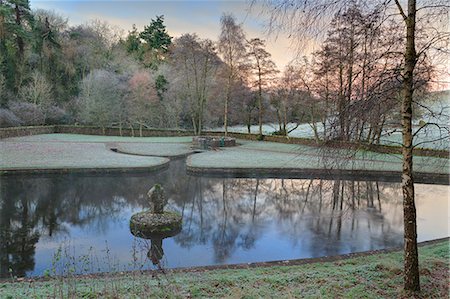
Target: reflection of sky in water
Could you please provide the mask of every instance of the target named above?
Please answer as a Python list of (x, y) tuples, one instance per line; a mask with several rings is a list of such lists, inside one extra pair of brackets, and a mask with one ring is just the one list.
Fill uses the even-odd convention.
[[(80, 256), (91, 253), (94, 258), (90, 263), (88, 271), (128, 270), (135, 268), (132, 256), (135, 249), (138, 265), (145, 264), (145, 268), (149, 268), (151, 264), (147, 257), (150, 241), (134, 238), (129, 231), (129, 220), (132, 214), (141, 210), (147, 206), (146, 192), (156, 182), (162, 183), (169, 199), (167, 209), (176, 210), (183, 214), (183, 231), (174, 237), (163, 240), (162, 267), (184, 267), (204, 265), (266, 261), (325, 256), (376, 249), (401, 246), (403, 241), (402, 196), (399, 183), (277, 179), (227, 179), (187, 177), (184, 173), (183, 161), (175, 161), (169, 170), (159, 174), (144, 176), (125, 175), (105, 177), (66, 176), (16, 179), (2, 178), (1, 226), (4, 236), (9, 236), (9, 247), (0, 247), (1, 275), (5, 276), (9, 267), (15, 267), (18, 275), (25, 272), (29, 275), (38, 275), (51, 268), (53, 256), (59, 245), (69, 251), (69, 256), (77, 257), (77, 269), (82, 268)], [(449, 236), (448, 223), (449, 186), (416, 184), (419, 241), (427, 240)], [(18, 198), (28, 198), (28, 223), (32, 228), (26, 231), (29, 236), (34, 230), (40, 233), (34, 253), (29, 241), (30, 250), (25, 253), (20, 250), (20, 235), (24, 215), (22, 207), (24, 203)], [(8, 264), (7, 256), (16, 258), (16, 265)]]

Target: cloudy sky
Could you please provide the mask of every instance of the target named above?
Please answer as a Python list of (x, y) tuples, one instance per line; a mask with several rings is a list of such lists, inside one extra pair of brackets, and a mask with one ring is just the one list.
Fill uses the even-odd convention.
[(264, 18), (260, 16), (260, 12), (256, 7), (249, 11), (249, 1), (241, 0), (215, 1), (200, 0), (194, 1), (181, 0), (175, 1), (131, 1), (127, 0), (117, 1), (112, 0), (94, 1), (81, 0), (75, 1), (60, 0), (54, 1), (30, 0), (32, 9), (40, 8), (55, 11), (68, 18), (70, 25), (81, 24), (93, 19), (103, 20), (124, 30), (125, 33), (131, 30), (133, 23), (141, 30), (157, 15), (164, 15), (169, 34), (176, 37), (184, 33), (196, 33), (201, 37), (217, 40), (220, 33), (220, 18), (223, 13), (232, 13), (243, 26), (248, 38), (259, 37), (267, 40), (267, 48), (280, 70), (295, 57), (295, 53), (288, 38), (282, 34), (277, 37), (267, 35), (264, 24)]

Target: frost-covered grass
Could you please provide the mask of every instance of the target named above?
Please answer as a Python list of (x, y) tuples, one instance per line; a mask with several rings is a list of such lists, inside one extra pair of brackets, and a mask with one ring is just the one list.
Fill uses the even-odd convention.
[(19, 141), (31, 142), (29, 141), (38, 142), (51, 142), (55, 141), (62, 142), (85, 142), (94, 143), (98, 142), (102, 143), (111, 142), (132, 142), (169, 143), (188, 143), (192, 142), (192, 137), (188, 136), (176, 137), (129, 137), (111, 136), (93, 135), (71, 134), (43, 134), (39, 135), (28, 136), (9, 138), (1, 141)]
[[(450, 137), (448, 132), (435, 126), (430, 125), (420, 131), (416, 136), (413, 143), (419, 147), (417, 148), (426, 148), (442, 150), (448, 150), (450, 147)], [(395, 129), (387, 128), (383, 132), (380, 143), (386, 145), (400, 146), (402, 141), (402, 134), (400, 128)], [(314, 139), (314, 132), (310, 124), (304, 123), (306, 124), (301, 124), (293, 131), (288, 134), (292, 137)], [(263, 135), (269, 135), (278, 130), (278, 126), (275, 124), (263, 124)], [(242, 133), (248, 133), (247, 127), (239, 125), (240, 126), (233, 126), (228, 128), (229, 132)], [(323, 125), (320, 123), (316, 123), (319, 136), (322, 136), (323, 132)], [(259, 126), (253, 125), (251, 128), (251, 133), (256, 134), (259, 132)], [(212, 131), (224, 131), (224, 127), (221, 127), (212, 129)], [(417, 124), (413, 129), (414, 133), (420, 128)], [(293, 128), (296, 124), (289, 124), (287, 128)], [(441, 140), (440, 139), (446, 136), (448, 137)]]
[(144, 143), (115, 143), (115, 144), (120, 152), (138, 155), (170, 157), (186, 155), (192, 152), (190, 143), (173, 143), (151, 142), (146, 142)]
[(52, 142), (26, 142), (0, 141), (0, 170), (27, 169), (79, 169), (83, 168), (87, 169), (98, 168), (140, 168), (157, 166), (168, 162), (167, 159), (159, 157), (143, 157), (114, 153), (104, 144), (100, 143)]
[[(419, 148), (425, 148), (443, 150), (450, 150), (450, 136), (449, 132), (450, 116), (450, 91), (445, 91), (436, 94), (434, 98), (429, 99), (423, 104), (427, 109), (422, 108), (422, 115), (414, 120), (413, 134), (420, 130), (414, 138), (414, 144)], [(402, 142), (402, 133), (400, 127), (394, 128), (385, 127), (379, 142), (384, 145), (400, 146)], [(299, 125), (296, 129), (289, 133), (289, 137), (294, 137), (314, 139), (314, 132), (311, 124), (304, 123)], [(267, 123), (262, 126), (263, 135), (270, 135), (279, 129), (279, 125), (274, 123)], [(244, 133), (248, 133), (247, 126), (241, 125), (228, 127), (229, 132)], [(324, 131), (322, 123), (315, 123), (319, 136), (322, 136)], [(251, 133), (255, 134), (259, 133), (259, 125), (251, 125)], [(293, 123), (288, 123), (287, 130), (292, 129), (297, 125)], [(224, 131), (224, 127), (213, 128), (214, 131)], [(421, 129), (420, 124), (422, 123), (428, 125)]]
[[(277, 168), (330, 169), (359, 170), (382, 171), (401, 171), (402, 165), (402, 155), (386, 154), (364, 151), (354, 151), (342, 149), (335, 149), (319, 148), (308, 146), (266, 142), (247, 142), (240, 147), (224, 148), (220, 150), (206, 152), (188, 157), (188, 165), (192, 167), (201, 168)], [(449, 163), (448, 159), (418, 156), (414, 158), (414, 166), (416, 171), (432, 173), (448, 173), (449, 169)]]
[[(3, 139), (0, 143), (0, 169), (40, 169), (81, 168), (124, 168), (147, 167), (159, 165), (168, 161), (158, 157), (167, 157), (185, 155), (192, 152), (190, 148), (191, 137), (145, 137), (141, 138), (66, 134), (45, 134), (40, 135)], [(188, 160), (188, 165), (193, 167), (210, 168), (291, 168), (316, 169), (373, 170), (386, 171), (400, 171), (402, 159), (399, 155), (341, 149), (320, 148), (309, 146), (267, 142), (259, 142), (244, 140), (238, 140), (240, 146), (192, 155)], [(420, 172), (439, 173), (448, 173), (449, 165), (449, 159), (424, 157), (414, 157), (415, 169)], [(133, 154), (129, 155), (109, 151), (113, 147), (118, 148), (120, 152)]]
[[(38, 135), (17, 137), (0, 140), (0, 170), (23, 169), (42, 169), (119, 168), (141, 168), (157, 166), (168, 162), (168, 160), (160, 157), (166, 157), (182, 155), (189, 153), (192, 137), (125, 137), (70, 134), (44, 134)], [(111, 152), (112, 147), (134, 155)], [(137, 155), (148, 156), (150, 157), (142, 157)]]
[[(310, 124), (305, 123), (299, 125), (297, 129), (289, 133), (289, 137), (293, 137), (307, 138), (314, 139), (314, 132)], [(262, 129), (263, 135), (272, 135), (274, 132), (279, 130), (278, 124), (272, 123), (263, 124)], [(237, 125), (228, 127), (228, 132), (241, 133), (249, 133), (247, 126), (241, 125)], [(252, 134), (259, 134), (259, 125), (252, 125), (250, 132)], [(218, 127), (216, 128), (212, 128), (211, 131), (216, 131), (223, 132), (225, 127)], [(296, 126), (296, 124), (289, 123), (288, 126), (288, 130)], [(323, 132), (321, 124), (317, 124), (319, 132)]]
[(391, 253), (383, 253), (341, 260), (292, 266), (279, 266), (238, 269), (174, 272), (145, 274), (131, 273), (115, 276), (72, 277), (58, 278), (42, 281), (4, 282), (0, 284), (0, 298), (7, 298), (448, 298), (449, 286), (448, 282), (449, 260), (448, 240), (436, 244), (419, 247), (419, 256), (421, 280), (421, 292), (417, 294), (407, 293), (403, 290), (403, 253), (399, 251)]

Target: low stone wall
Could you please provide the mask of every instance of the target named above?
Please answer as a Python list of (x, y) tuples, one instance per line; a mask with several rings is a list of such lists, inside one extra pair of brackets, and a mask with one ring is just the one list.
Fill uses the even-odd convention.
[[(38, 126), (22, 127), (0, 128), (0, 139), (4, 138), (34, 135), (41, 134), (62, 133), (73, 134), (98, 135), (115, 136), (133, 136), (133, 131), (135, 137), (139, 137), (140, 134), (138, 129), (132, 130), (128, 128), (120, 130), (119, 128), (105, 128), (90, 126), (60, 125), (54, 126)], [(304, 138), (290, 137), (271, 135), (264, 135), (264, 141), (303, 145), (314, 146), (326, 146), (330, 148), (346, 148), (357, 149), (389, 154), (401, 154), (401, 147), (395, 146), (365, 144), (349, 142), (333, 141), (318, 144), (315, 140)], [(193, 131), (187, 130), (161, 129), (142, 129), (142, 137), (165, 137), (188, 136), (194, 136)], [(449, 151), (428, 149), (414, 149), (414, 154), (420, 156), (429, 156), (445, 158), (449, 158)], [(239, 133), (229, 132), (227, 136), (241, 139), (258, 141), (258, 134)], [(224, 136), (224, 132), (214, 131), (204, 131), (208, 136)]]
[[(379, 145), (339, 141), (331, 141), (318, 143), (313, 139), (290, 137), (275, 135), (264, 135), (264, 141), (281, 143), (305, 145), (310, 146), (325, 146), (329, 148), (344, 149), (356, 149), (388, 154), (402, 154), (402, 150), (400, 146)], [(450, 152), (443, 150), (425, 149), (415, 148), (413, 151), (414, 155), (446, 158), (450, 158)], [(238, 139), (243, 139), (257, 141), (258, 134), (239, 133), (230, 133), (229, 131), (228, 136)], [(208, 135), (217, 136), (223, 136), (224, 132), (207, 132)]]
[[(62, 125), (55, 127), (55, 133), (79, 134), (90, 135), (120, 136), (123, 136), (132, 137), (130, 136), (139, 137), (141, 132), (137, 129), (132, 130), (128, 128), (124, 129), (114, 128), (106, 128), (86, 126), (78, 126)], [(186, 136), (192, 136), (194, 132), (185, 130), (158, 129), (142, 129), (142, 137), (163, 137)]]
[(0, 128), (0, 139), (12, 137), (28, 136), (33, 135), (44, 134), (48, 134), (55, 133), (55, 126), (29, 126), (25, 127), (16, 127), (4, 128)]

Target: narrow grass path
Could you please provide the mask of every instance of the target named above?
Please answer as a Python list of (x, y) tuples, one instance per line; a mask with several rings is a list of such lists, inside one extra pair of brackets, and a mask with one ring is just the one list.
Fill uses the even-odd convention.
[(279, 266), (224, 270), (175, 271), (125, 274), (84, 277), (70, 277), (44, 280), (0, 283), (0, 298), (177, 298), (375, 298), (449, 298), (449, 239), (419, 248), (422, 292), (416, 294), (405, 293), (402, 288), (403, 282), (403, 257), (402, 252), (382, 253), (340, 260), (291, 266)]

